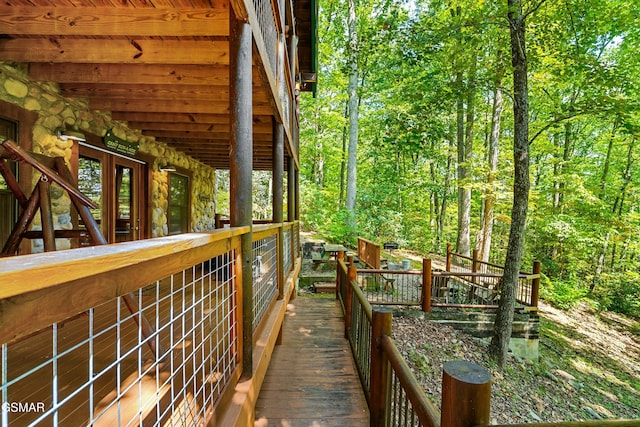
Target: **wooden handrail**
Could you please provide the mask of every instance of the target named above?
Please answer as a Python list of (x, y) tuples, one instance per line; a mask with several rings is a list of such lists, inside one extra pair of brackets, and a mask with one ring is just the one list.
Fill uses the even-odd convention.
[(19, 338), (97, 306), (114, 298), (132, 292), (181, 270), (239, 247), (241, 235), (249, 231), (249, 226), (240, 228), (218, 230), (208, 233), (193, 233), (110, 245), (89, 247), (0, 259), (0, 302), (3, 308), (0, 312), (0, 342), (7, 342)]
[(440, 427), (440, 414), (438, 410), (431, 402), (422, 388), (393, 341), (391, 337), (385, 335), (380, 338), (380, 343), (390, 364), (398, 379), (402, 387), (405, 391), (418, 418), (421, 426), (428, 427)]
[(528, 423), (516, 424), (502, 424), (488, 425), (474, 426), (477, 427), (640, 427), (640, 420), (627, 419), (625, 420), (605, 420), (583, 421), (559, 422)]

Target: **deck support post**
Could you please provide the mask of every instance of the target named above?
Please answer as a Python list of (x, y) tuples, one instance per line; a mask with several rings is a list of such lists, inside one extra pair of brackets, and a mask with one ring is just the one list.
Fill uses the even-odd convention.
[(432, 287), (432, 259), (423, 259), (422, 292), (422, 310), (427, 313), (431, 311)]
[(441, 427), (471, 427), (479, 425), (488, 425), (490, 421), (491, 375), (488, 370), (472, 362), (459, 360), (446, 362), (443, 367), (441, 416)]
[[(283, 223), (283, 185), (284, 163), (284, 126), (274, 120), (273, 125), (274, 142), (273, 147), (272, 176), (272, 206), (273, 212), (272, 214), (274, 223)], [(278, 230), (277, 245), (277, 277), (278, 299), (282, 299), (284, 295), (284, 280), (286, 272), (284, 270), (284, 230), (282, 225)]]
[(357, 281), (357, 270), (356, 266), (350, 263), (348, 268), (346, 281), (348, 282), (344, 284), (346, 290), (345, 295), (344, 307), (345, 313), (345, 338), (349, 338), (349, 333), (351, 322), (352, 315), (351, 311), (352, 305), (353, 292), (351, 283)]
[(387, 404), (390, 391), (390, 379), (387, 360), (384, 352), (380, 343), (380, 339), (383, 335), (392, 336), (392, 309), (385, 307), (373, 307), (372, 312), (371, 358), (370, 367), (370, 413), (371, 417), (370, 422), (370, 427), (383, 427), (387, 425)]
[[(230, 174), (230, 227), (252, 226), (253, 123), (252, 118), (252, 38), (251, 27), (248, 23), (236, 18), (232, 8), (230, 20)], [(252, 231), (241, 236), (242, 338), (242, 378), (247, 379), (252, 376), (253, 366), (252, 336), (253, 324)]]
[(336, 272), (336, 299), (339, 299), (339, 296), (343, 285), (342, 282), (342, 269), (341, 265), (345, 260), (345, 252), (340, 250), (337, 254), (336, 259), (336, 267), (337, 265)]
[(531, 306), (537, 308), (539, 301), (539, 291), (540, 281), (541, 265), (539, 261), (535, 261), (533, 265), (533, 275), (536, 275), (532, 282), (531, 295)]

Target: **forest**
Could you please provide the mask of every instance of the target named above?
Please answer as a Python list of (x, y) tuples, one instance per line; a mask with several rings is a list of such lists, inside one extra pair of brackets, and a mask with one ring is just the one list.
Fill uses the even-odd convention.
[[(319, 2), (318, 43), (318, 86), (314, 96), (302, 94), (300, 142), (301, 220), (305, 229), (316, 231), (332, 242), (354, 245), (357, 235), (379, 242), (397, 242), (403, 248), (423, 253), (443, 254), (449, 241), (460, 254), (476, 248), (485, 260), (505, 265), (514, 217), (514, 195), (527, 213), (519, 234), (523, 267), (540, 260), (544, 277), (540, 296), (562, 308), (584, 298), (605, 309), (640, 317), (640, 2), (615, 0), (505, 0), (501, 1), (455, 0), (323, 0)], [(522, 103), (522, 95), (529, 95), (524, 121), (529, 130), (520, 146), (528, 153), (527, 189), (518, 188), (517, 122), (523, 124), (515, 112)], [(518, 4), (524, 40), (513, 48), (514, 4)], [(518, 83), (515, 54), (526, 64)]]

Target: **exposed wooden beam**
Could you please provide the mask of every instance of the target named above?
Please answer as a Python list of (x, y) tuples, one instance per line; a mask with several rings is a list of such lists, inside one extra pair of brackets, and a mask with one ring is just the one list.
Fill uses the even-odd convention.
[(40, 35), (122, 36), (229, 36), (229, 9), (221, 8), (155, 8), (151, 7), (139, 8), (92, 7), (32, 6), (16, 6), (4, 4), (0, 6), (0, 26), (3, 34)]
[[(139, 112), (116, 112), (111, 115), (116, 120), (135, 122), (156, 122), (179, 123), (195, 123), (218, 124), (229, 124), (229, 115), (181, 113), (161, 113)], [(253, 115), (253, 121), (254, 125), (259, 124), (267, 125), (271, 126), (272, 116), (268, 115)]]
[[(167, 131), (186, 131), (186, 130), (194, 132), (228, 132), (230, 124), (227, 120), (225, 123), (214, 124), (210, 123), (188, 123), (166, 122), (135, 122), (129, 121), (128, 126), (133, 129), (139, 129), (144, 132)], [(253, 130), (254, 134), (267, 134), (271, 135), (272, 131), (272, 126), (261, 124), (257, 124), (254, 122)]]
[[(125, 98), (129, 99), (136, 98), (173, 99), (179, 99), (202, 100), (228, 102), (229, 96), (229, 86), (198, 85), (163, 85), (137, 84), (133, 85), (123, 84), (108, 84), (110, 85), (87, 83), (67, 83), (62, 86), (62, 91), (65, 96), (72, 97), (80, 97), (108, 99), (115, 98)], [(266, 102), (267, 98), (263, 91), (254, 89), (254, 100)]]
[[(189, 142), (195, 144), (202, 140), (214, 139), (221, 140), (228, 140), (230, 136), (229, 130), (218, 132), (201, 132), (188, 130), (178, 131), (148, 131), (143, 129), (143, 133), (153, 136), (159, 139), (164, 139), (185, 140), (185, 142)], [(272, 139), (271, 134), (256, 134), (254, 131), (253, 138), (254, 142), (263, 141), (271, 141)]]
[(203, 40), (114, 39), (100, 38), (88, 39), (53, 37), (46, 38), (28, 38), (0, 39), (0, 60), (20, 62), (81, 63), (92, 63), (163, 64), (195, 64), (208, 65), (217, 64), (228, 65), (228, 41)]
[(229, 86), (229, 78), (228, 67), (221, 65), (174, 65), (152, 64), (69, 64), (30, 63), (29, 72), (32, 79), (42, 81), (54, 81), (62, 84), (67, 83), (135, 84), (197, 85)]
[[(196, 113), (225, 114), (229, 112), (229, 107), (228, 103), (207, 101), (174, 100), (154, 99), (149, 98), (143, 99), (104, 99), (96, 98), (91, 100), (90, 104), (90, 108), (100, 110), (126, 112), (140, 112), (142, 111), (151, 112), (180, 113), (186, 111)], [(270, 104), (266, 103), (255, 103), (252, 110), (258, 114), (267, 114), (271, 112)]]

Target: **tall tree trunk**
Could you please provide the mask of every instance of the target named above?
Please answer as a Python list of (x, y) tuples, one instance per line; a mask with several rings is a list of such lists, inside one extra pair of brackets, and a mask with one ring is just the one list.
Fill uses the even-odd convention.
[[(503, 103), (502, 82), (504, 69), (500, 64), (494, 83), (494, 97), (492, 106), (491, 129), (488, 144), (488, 162), (489, 170), (487, 178), (487, 188), (483, 205), (482, 224), (477, 245), (481, 259), (485, 262), (489, 261), (491, 247), (494, 216), (494, 209), (496, 202), (496, 177), (498, 164), (499, 150), (499, 141), (501, 118), (503, 107)], [(502, 60), (502, 52), (498, 51), (498, 63), (501, 64)]]
[(528, 89), (526, 48), (525, 43), (525, 33), (526, 21), (522, 11), (521, 0), (508, 0), (508, 19), (510, 30), (513, 73), (514, 101), (514, 188), (513, 205), (511, 213), (511, 224), (505, 264), (504, 274), (501, 285), (501, 294), (494, 328), (494, 332), (489, 351), (502, 369), (505, 365), (513, 324), (515, 301), (515, 289), (521, 265), (524, 243), (530, 183), (529, 170)]
[(451, 169), (453, 160), (452, 157), (452, 150), (454, 142), (454, 132), (452, 126), (449, 139), (449, 143), (446, 165), (444, 182), (443, 186), (444, 188), (441, 201), (441, 206), (439, 210), (439, 215), (437, 221), (437, 234), (436, 248), (441, 246), (443, 238), (447, 207), (447, 203), (451, 181)]
[(465, 143), (464, 110), (464, 93), (463, 74), (460, 70), (456, 75), (456, 84), (458, 95), (456, 106), (457, 130), (457, 157), (458, 163), (457, 167), (458, 175), (458, 213), (457, 234), (456, 251), (460, 254), (469, 256), (470, 252), (470, 191), (466, 188), (467, 168), (467, 151)]
[(358, 143), (358, 106), (359, 102), (358, 97), (358, 44), (357, 25), (356, 0), (348, 0), (349, 13), (348, 20), (349, 42), (349, 76), (348, 91), (349, 113), (349, 144), (347, 168), (347, 177), (346, 208), (349, 214), (348, 223), (350, 232), (355, 233), (356, 226), (355, 221), (356, 189), (357, 189), (356, 180), (357, 147)]
[[(634, 136), (630, 141), (627, 156), (627, 160), (624, 172), (623, 173), (623, 183), (619, 193), (616, 197), (613, 206), (612, 213), (617, 214), (619, 219), (622, 219), (623, 209), (624, 204), (628, 187), (632, 180), (632, 169), (634, 161), (633, 154), (637, 137)], [(613, 272), (616, 266), (616, 258), (617, 244), (614, 243), (612, 251), (610, 267)], [(624, 254), (624, 250), (619, 257), (621, 261), (624, 255)]]
[[(600, 190), (599, 195), (600, 199), (604, 199), (606, 194), (606, 185), (608, 178), (612, 151), (617, 130), (619, 123), (619, 117), (616, 117), (614, 121), (609, 139), (606, 156), (604, 161), (600, 184)], [(593, 293), (597, 285), (600, 281), (600, 277), (604, 271), (605, 260), (611, 235), (611, 231), (607, 231), (599, 254), (596, 261), (596, 270), (593, 278), (590, 284), (589, 293)]]
[[(342, 144), (341, 160), (340, 175), (340, 184), (339, 203), (339, 207), (343, 207), (345, 199), (345, 177), (346, 169), (347, 147), (347, 127), (346, 122), (343, 127)], [(345, 104), (344, 118), (347, 119), (349, 114), (348, 101), (346, 101)]]

